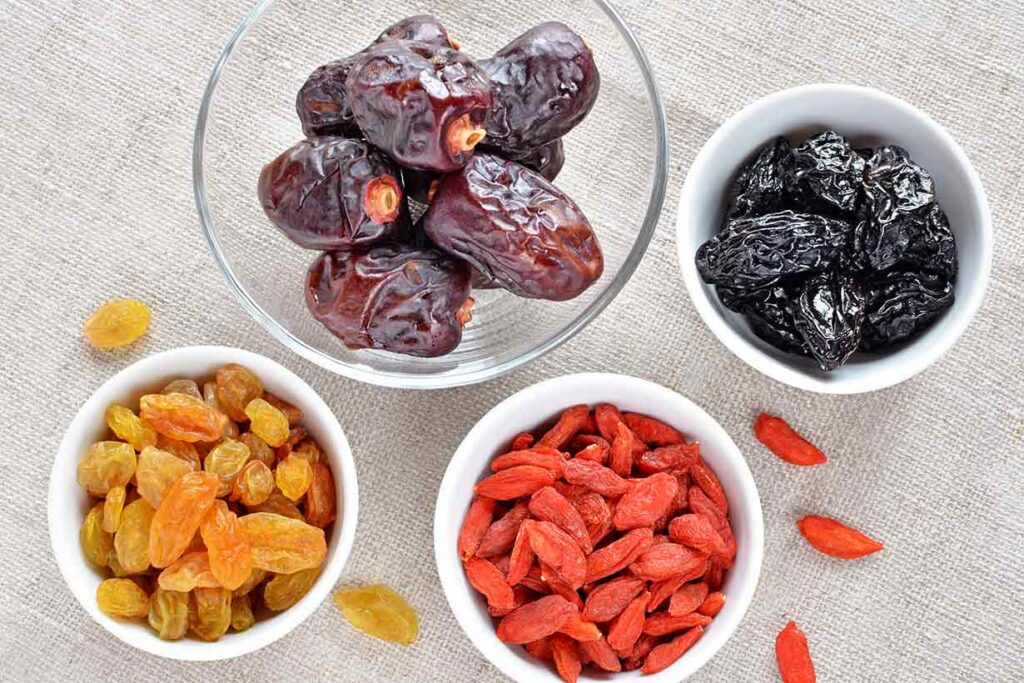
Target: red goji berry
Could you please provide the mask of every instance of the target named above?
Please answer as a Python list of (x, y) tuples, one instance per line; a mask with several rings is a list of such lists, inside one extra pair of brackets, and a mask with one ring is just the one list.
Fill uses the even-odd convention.
[(528, 506), (531, 514), (539, 520), (551, 522), (567, 533), (577, 543), (584, 553), (589, 554), (593, 549), (586, 524), (578, 511), (569, 500), (560, 494), (552, 487), (546, 487), (535, 492), (532, 496)]
[(590, 411), (587, 405), (575, 405), (564, 411), (555, 425), (537, 442), (537, 446), (546, 446), (559, 449), (566, 445), (587, 422)]
[(807, 516), (797, 522), (800, 533), (818, 551), (836, 558), (845, 559), (854, 559), (880, 551), (885, 548), (883, 544), (844, 524), (833, 519), (817, 516)]
[(520, 502), (500, 518), (492, 523), (481, 539), (476, 551), (476, 555), (487, 558), (495, 557), (508, 553), (512, 548), (522, 521), (528, 517), (528, 508), (526, 502)]
[(514, 451), (500, 455), (491, 462), (491, 471), (498, 472), (521, 466), (531, 466), (538, 467), (548, 470), (557, 477), (561, 475), (565, 459), (562, 453), (555, 449), (544, 447), (537, 447), (529, 449)]
[(596, 640), (584, 642), (580, 642), (578, 646), (580, 650), (590, 661), (594, 666), (608, 672), (620, 672), (622, 668), (618, 656), (608, 643), (603, 637)]
[(776, 637), (776, 659), (783, 683), (815, 683), (816, 676), (806, 637), (792, 620), (787, 625)]
[(645, 591), (632, 600), (626, 607), (612, 622), (608, 630), (607, 639), (610, 646), (622, 656), (630, 652), (643, 631), (647, 604), (650, 594)]
[(694, 612), (698, 610), (708, 596), (708, 587), (706, 583), (702, 582), (688, 584), (683, 586), (672, 595), (668, 609), (668, 613), (672, 616), (680, 616)]
[(786, 421), (781, 418), (762, 413), (755, 420), (754, 431), (759, 441), (763, 444), (774, 454), (785, 462), (800, 466), (812, 466), (827, 463), (827, 458), (819, 449), (808, 442), (791, 428)]
[(604, 547), (593, 552), (587, 559), (587, 573), (586, 582), (590, 583), (614, 574), (628, 566), (653, 543), (653, 532), (649, 529), (637, 529), (628, 532), (620, 538)]
[(651, 417), (634, 413), (623, 413), (622, 420), (637, 437), (649, 445), (654, 446), (665, 446), (682, 443), (686, 440), (679, 431), (660, 421)]
[(461, 560), (465, 560), (474, 555), (479, 547), (481, 541), (491, 524), (494, 512), (495, 502), (487, 498), (475, 497), (470, 506), (462, 525), (458, 539), (458, 549)]
[(702, 604), (698, 608), (698, 612), (707, 616), (712, 617), (717, 616), (726, 603), (726, 596), (722, 593), (717, 591), (709, 594)]
[(609, 581), (594, 588), (587, 596), (583, 612), (583, 618), (593, 622), (608, 622), (620, 614), (632, 600), (644, 590), (644, 581), (629, 577), (620, 577)]
[(663, 636), (697, 626), (706, 626), (712, 621), (710, 617), (694, 612), (679, 616), (673, 616), (666, 612), (650, 615), (644, 623), (643, 633), (654, 636)]
[(557, 595), (549, 595), (522, 606), (504, 617), (498, 625), (496, 636), (505, 643), (524, 644), (545, 638), (557, 632), (567, 622), (574, 612), (573, 605), (562, 597)]
[(724, 513), (728, 513), (728, 504), (726, 495), (722, 486), (717, 477), (711, 469), (703, 460), (699, 459), (690, 466), (690, 473), (694, 481), (704, 492)]
[(556, 634), (549, 639), (556, 669), (560, 677), (567, 683), (576, 683), (583, 667), (574, 642), (566, 636), (561, 634)]
[(464, 564), (467, 577), (472, 587), (485, 596), (489, 606), (496, 610), (510, 610), (514, 604), (514, 594), (500, 571), (489, 561), (481, 558), (471, 557)]
[(681, 545), (669, 542), (662, 542), (653, 546), (640, 555), (629, 565), (632, 573), (639, 578), (654, 581), (660, 581), (675, 577), (684, 576), (691, 580), (703, 575), (707, 567), (707, 555)]
[(654, 647), (647, 656), (641, 669), (643, 674), (652, 674), (663, 670), (675, 662), (698, 641), (703, 634), (703, 628), (698, 626), (668, 642)]
[(635, 528), (650, 527), (667, 512), (678, 490), (678, 482), (674, 476), (666, 473), (658, 473), (638, 481), (627, 493), (623, 495), (616, 506), (613, 516), (613, 523), (616, 529), (621, 531)]
[(477, 484), (474, 490), (479, 495), (498, 500), (511, 500), (532, 494), (534, 491), (554, 483), (556, 476), (549, 470), (531, 465), (522, 465), (503, 470), (492, 475)]

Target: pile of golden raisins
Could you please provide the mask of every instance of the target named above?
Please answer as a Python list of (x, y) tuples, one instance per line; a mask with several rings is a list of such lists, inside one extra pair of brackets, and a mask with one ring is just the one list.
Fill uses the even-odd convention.
[(159, 393), (141, 396), (138, 414), (127, 406), (111, 405), (105, 415), (113, 438), (93, 444), (78, 465), (77, 480), (97, 501), (85, 517), (79, 536), (87, 560), (112, 575), (99, 585), (96, 597), (101, 611), (122, 619), (146, 620), (162, 639), (178, 640), (190, 633), (203, 640), (216, 641), (230, 629), (243, 632), (258, 619), (290, 608), (306, 594), (316, 580), (327, 554), (326, 536), (336, 516), (335, 484), (325, 456), (301, 425), (302, 411), (265, 392), (258, 376), (240, 365), (227, 365), (202, 386), (187, 378), (173, 381)]

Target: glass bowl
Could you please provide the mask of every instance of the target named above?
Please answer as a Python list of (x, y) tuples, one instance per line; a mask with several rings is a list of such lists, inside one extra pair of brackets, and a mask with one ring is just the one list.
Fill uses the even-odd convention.
[[(292, 351), (341, 375), (378, 385), (426, 389), (463, 385), (491, 379), (542, 356), (580, 331), (621, 291), (643, 256), (661, 213), (667, 178), (668, 146), (664, 113), (651, 68), (641, 47), (615, 11), (603, 0), (555, 0), (526, 6), (482, 1), (357, 3), (329, 0), (264, 0), (245, 18), (225, 48), (209, 80), (196, 125), (193, 158), (194, 190), (201, 226), (219, 268), (246, 311)], [(603, 81), (597, 103), (587, 119), (565, 138), (567, 164), (555, 183), (578, 203), (591, 222), (604, 250), (604, 276), (577, 299), (560, 303), (523, 299), (501, 291), (474, 290), (473, 321), (467, 325), (461, 345), (447, 356), (427, 360), (379, 351), (349, 350), (313, 318), (306, 308), (304, 294), (305, 272), (318, 253), (298, 248), (282, 235), (264, 216), (255, 190), (261, 168), (303, 136), (294, 108), (295, 94), (310, 73), (321, 64), (362, 50), (386, 27), (403, 17), (426, 12), (436, 14), (467, 54), (485, 58), (530, 27), (545, 21), (564, 21), (592, 46)]]

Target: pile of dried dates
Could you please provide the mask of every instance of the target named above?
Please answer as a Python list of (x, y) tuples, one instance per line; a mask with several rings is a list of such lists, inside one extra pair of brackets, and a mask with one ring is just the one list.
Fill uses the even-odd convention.
[[(399, 21), (358, 54), (319, 67), (298, 92), (296, 107), (306, 137), (262, 169), (258, 194), (267, 217), (299, 246), (323, 252), (309, 268), (306, 285), (307, 305), (315, 317), (351, 349), (381, 349), (425, 358), (447, 354), (461, 342), (463, 326), (471, 319), (472, 288), (502, 288), (522, 297), (560, 301), (574, 298), (599, 279), (603, 271), (603, 254), (587, 219), (572, 200), (552, 184), (564, 161), (562, 138), (589, 113), (598, 95), (600, 79), (590, 48), (567, 25), (553, 22), (533, 27), (490, 58), (476, 62), (465, 54), (436, 18), (424, 14)], [(409, 199), (428, 206), (414, 225)]]
[(830, 371), (842, 366), (856, 350), (875, 352), (919, 334), (953, 303), (958, 264), (956, 243), (945, 214), (939, 206), (932, 177), (895, 144), (874, 149), (853, 148), (842, 135), (828, 129), (793, 148), (783, 136), (766, 145), (734, 178), (722, 230), (698, 250), (695, 262), (704, 281), (715, 286), (722, 305), (745, 316), (755, 334), (780, 350), (814, 358), (823, 370)]

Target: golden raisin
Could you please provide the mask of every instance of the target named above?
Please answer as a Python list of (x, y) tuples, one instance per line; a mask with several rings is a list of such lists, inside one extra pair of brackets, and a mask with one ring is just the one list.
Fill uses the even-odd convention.
[(119, 525), (127, 494), (125, 486), (116, 486), (109, 490), (104, 501), (103, 510), (103, 530), (109, 533), (115, 533)]
[(253, 400), (259, 398), (264, 394), (262, 384), (258, 377), (248, 369), (238, 364), (230, 364), (216, 371), (216, 397), (221, 407), (233, 421), (247, 421), (246, 406)]
[(137, 489), (141, 497), (148, 501), (154, 508), (158, 508), (162, 502), (165, 494), (177, 480), (195, 469), (193, 464), (177, 457), (170, 453), (148, 445), (139, 455), (136, 475)]
[(108, 559), (113, 551), (113, 535), (103, 529), (104, 513), (104, 503), (97, 503), (86, 515), (80, 530), (80, 544), (87, 560), (97, 567), (108, 567)]
[(114, 577), (121, 578), (128, 577), (129, 573), (122, 568), (117, 557), (116, 549), (112, 547), (109, 553), (106, 566), (110, 569), (111, 573)]
[(115, 404), (108, 407), (105, 413), (106, 423), (117, 438), (127, 442), (137, 451), (141, 451), (147, 446), (154, 446), (157, 441), (156, 431), (148, 425), (129, 408)]
[(320, 573), (320, 567), (315, 567), (290, 574), (276, 574), (264, 585), (263, 598), (265, 606), (272, 611), (283, 611), (293, 606), (310, 590)]
[(295, 427), (302, 421), (303, 415), (302, 411), (297, 407), (283, 400), (272, 394), (265, 392), (263, 395), (264, 400), (284, 413), (291, 427)]
[(162, 640), (179, 640), (186, 635), (188, 628), (188, 616), (189, 598), (188, 593), (168, 590), (158, 587), (149, 600), (148, 622)]
[(231, 590), (238, 588), (251, 574), (253, 567), (252, 551), (243, 528), (234, 512), (230, 511), (225, 502), (217, 499), (209, 509), (200, 524), (200, 532), (209, 553), (210, 565), (214, 575), (222, 586)]
[(254, 460), (245, 464), (234, 483), (232, 491), (232, 499), (237, 500), (249, 507), (258, 505), (265, 502), (273, 491), (275, 484), (274, 474), (269, 467), (259, 460)]
[(223, 497), (230, 493), (235, 480), (246, 463), (250, 455), (248, 447), (242, 442), (230, 439), (225, 439), (208, 453), (204, 461), (204, 469), (218, 477), (219, 483), (217, 497)]
[(322, 455), (319, 447), (314, 440), (307, 439), (303, 441), (293, 450), (293, 454), (308, 461), (311, 465), (321, 461)]
[(232, 613), (231, 606), (232, 592), (223, 588), (196, 588), (191, 593), (189, 612), (189, 628), (200, 638), (207, 641), (216, 641), (227, 631), (230, 625)]
[(199, 386), (195, 381), (183, 378), (174, 380), (167, 384), (160, 392), (162, 394), (167, 394), (180, 393), (189, 395), (199, 399), (203, 399), (203, 395), (200, 391)]
[[(216, 383), (211, 381), (204, 384), (201, 396), (206, 403), (211, 407), (226, 415), (228, 414), (217, 397)], [(224, 438), (237, 438), (239, 434), (238, 426), (229, 415), (229, 419), (225, 422), (225, 426), (223, 434)]]
[(120, 523), (114, 538), (114, 545), (117, 556), (118, 565), (125, 574), (136, 574), (146, 571), (150, 565), (149, 550), (151, 524), (155, 513), (154, 509), (146, 500), (139, 498), (128, 505), (122, 510)]
[(358, 629), (370, 635), (386, 641), (406, 645), (412, 644), (418, 639), (419, 621), (416, 613), (403, 598), (387, 586), (379, 585), (372, 585), (361, 588), (341, 589), (334, 594), (333, 601), (341, 610), (346, 619)]
[(197, 551), (185, 554), (167, 567), (159, 574), (158, 583), (160, 588), (172, 591), (188, 592), (197, 587), (218, 587), (222, 585), (213, 574), (209, 556), (206, 551)]
[(251, 627), (255, 622), (255, 617), (252, 610), (250, 597), (247, 595), (236, 595), (232, 597), (231, 608), (231, 617), (230, 624), (232, 629), (239, 632), (244, 631)]
[(312, 481), (306, 495), (305, 509), (307, 523), (320, 528), (326, 528), (336, 517), (336, 492), (331, 471), (324, 462), (318, 462), (312, 465)]
[(262, 462), (269, 468), (273, 469), (276, 465), (277, 459), (274, 450), (264, 441), (259, 437), (250, 431), (246, 431), (237, 438), (250, 449), (250, 460), (258, 460)]
[(115, 578), (102, 581), (97, 588), (96, 597), (99, 608), (107, 615), (127, 619), (141, 619), (147, 616), (149, 605), (149, 598), (146, 592), (135, 582), (130, 579), (120, 578)]
[(307, 491), (312, 481), (312, 469), (309, 462), (303, 458), (294, 455), (290, 455), (279, 463), (275, 471), (275, 479), (277, 486), (285, 497), (293, 501), (298, 501)]
[(322, 565), (326, 555), (326, 542), (323, 530), (300, 521), (269, 513), (253, 513), (239, 518), (252, 548), (253, 566), (276, 573), (288, 574)]
[(174, 439), (191, 443), (198, 442), (213, 442), (221, 439), (228, 417), (203, 401), (187, 394), (174, 393), (172, 394), (151, 394), (140, 397), (140, 416), (159, 433)]
[(192, 465), (192, 470), (196, 471), (202, 468), (202, 461), (194, 444), (169, 438), (163, 435), (158, 435), (157, 447), (161, 450), (168, 452), (177, 457), (188, 462)]
[(272, 447), (277, 447), (281, 445), (288, 439), (290, 428), (287, 418), (283, 412), (261, 398), (257, 398), (249, 403), (244, 410), (250, 422), (250, 429)]
[(84, 458), (79, 462), (77, 470), (77, 481), (94, 496), (105, 496), (110, 489), (117, 486), (126, 486), (133, 476), (136, 466), (136, 454), (132, 446), (126, 443), (114, 441), (103, 441), (91, 445)]
[(178, 558), (190, 544), (203, 516), (215, 500), (219, 481), (215, 475), (205, 472), (191, 472), (181, 478), (168, 490), (160, 507), (153, 518), (150, 530), (149, 547), (150, 564), (159, 568), (166, 567)]
[(305, 521), (304, 517), (296, 504), (285, 497), (280, 491), (275, 489), (266, 500), (262, 503), (253, 507), (250, 511), (275, 514), (301, 521)]
[(249, 593), (265, 580), (269, 574), (265, 569), (254, 568), (247, 579), (234, 591), (235, 597), (245, 595)]
[(116, 299), (103, 304), (84, 322), (83, 332), (91, 345), (99, 349), (110, 349), (131, 344), (145, 334), (151, 322), (151, 310), (143, 303), (135, 299)]

